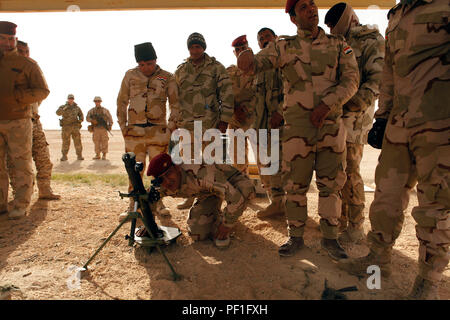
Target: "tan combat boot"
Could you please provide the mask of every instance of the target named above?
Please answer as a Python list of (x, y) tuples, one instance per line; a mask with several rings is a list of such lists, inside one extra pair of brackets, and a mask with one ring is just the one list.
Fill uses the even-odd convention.
[(77, 160), (84, 160), (84, 157), (82, 155), (78, 155), (77, 158)]
[(67, 155), (63, 155), (60, 159), (60, 161), (67, 161), (68, 159)]
[(99, 160), (100, 158), (100, 154), (97, 154), (91, 159), (95, 160)]
[(102, 160), (107, 160), (106, 155), (106, 153), (103, 153)]
[(438, 286), (433, 282), (429, 280), (425, 279), (419, 275), (417, 275), (411, 291), (406, 299), (415, 300), (440, 300), (438, 290)]
[(9, 212), (8, 217), (10, 219), (18, 219), (26, 215), (26, 209), (24, 208), (14, 208), (13, 210)]
[(177, 205), (177, 208), (181, 210), (183, 209), (187, 209), (191, 208), (194, 202), (195, 198), (187, 198), (185, 201)]
[(353, 275), (360, 276), (367, 276), (367, 268), (372, 265), (375, 265), (379, 267), (381, 272), (381, 275), (388, 278), (391, 274), (391, 259), (392, 247), (387, 248), (379, 248), (376, 252), (371, 248), (370, 253), (366, 256), (358, 258), (351, 258), (339, 260), (337, 264), (340, 269), (344, 270)]
[(269, 205), (269, 206), (262, 210), (259, 210), (256, 214), (258, 218), (264, 218), (272, 216), (283, 215), (285, 214), (285, 209), (283, 199), (283, 197), (276, 197)]
[(348, 223), (348, 225), (346, 229), (342, 231), (341, 235), (339, 237), (340, 240), (347, 242), (355, 243), (359, 243), (366, 238), (362, 224), (358, 225), (353, 225), (352, 223)]
[(46, 200), (60, 200), (61, 198), (61, 196), (52, 192), (52, 190), (48, 190), (43, 192), (40, 190), (39, 191), (39, 199)]

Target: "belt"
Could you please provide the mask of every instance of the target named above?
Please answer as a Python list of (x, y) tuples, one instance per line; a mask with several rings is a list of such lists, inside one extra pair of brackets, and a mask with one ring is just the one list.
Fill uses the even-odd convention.
[(136, 126), (144, 128), (147, 127), (157, 126), (157, 124), (153, 124), (153, 123), (148, 122), (144, 124), (133, 124), (133, 126)]

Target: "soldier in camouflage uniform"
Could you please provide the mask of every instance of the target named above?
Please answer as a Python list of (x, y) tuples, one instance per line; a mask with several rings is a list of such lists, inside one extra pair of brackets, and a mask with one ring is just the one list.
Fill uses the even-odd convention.
[[(8, 217), (13, 220), (24, 216), (30, 204), (33, 191), (32, 146), (32, 111), (30, 105), (41, 101), (48, 96), (49, 90), (41, 70), (36, 62), (29, 58), (19, 55), (17, 51), (16, 24), (6, 21), (0, 21), (0, 144), (0, 214), (8, 211), (8, 202), (9, 180), (10, 178), (14, 191), (13, 210), (10, 211)], [(9, 171), (14, 174), (10, 177), (8, 175), (8, 171), (6, 167), (6, 161), (7, 157), (11, 158)]]
[[(180, 121), (177, 127), (186, 129), (191, 132), (191, 146), (193, 147), (194, 138), (202, 141), (201, 137), (194, 137), (194, 121), (201, 121), (203, 133), (208, 129), (213, 128), (217, 128), (224, 134), (233, 115), (234, 105), (233, 88), (227, 72), (224, 66), (213, 57), (211, 57), (205, 52), (206, 48), (206, 43), (204, 37), (198, 33), (193, 33), (188, 37), (187, 44), (190, 55), (177, 69), (175, 73), (175, 77), (178, 88), (180, 111)], [(180, 209), (190, 208), (195, 199), (188, 199), (177, 207)], [(194, 158), (194, 151), (190, 153)]]
[[(135, 46), (135, 56), (138, 66), (127, 71), (123, 79), (117, 99), (117, 117), (125, 142), (125, 152), (133, 152), (136, 156), (136, 161), (146, 164), (147, 155), (150, 160), (158, 154), (167, 152), (171, 134), (177, 127), (178, 116), (178, 95), (176, 83), (172, 74), (160, 68), (157, 64), (157, 55), (151, 43), (147, 42)], [(159, 214), (168, 214), (161, 201), (157, 203)], [(166, 105), (169, 101), (170, 111), (170, 116), (168, 124), (166, 118)], [(130, 210), (133, 206), (133, 200), (130, 198)], [(133, 189), (130, 182), (129, 190)]]
[[(232, 83), (234, 102), (234, 112), (228, 127), (233, 130), (242, 129), (244, 132), (252, 127), (255, 120), (255, 108), (256, 100), (254, 88), (254, 77), (248, 74), (244, 74), (236, 65), (231, 65), (226, 69)], [(233, 166), (248, 176), (248, 150), (249, 143), (247, 137), (245, 140), (245, 164), (237, 164), (237, 157), (238, 153), (237, 146), (237, 137), (234, 142), (234, 154)], [(236, 57), (244, 50), (249, 49), (246, 34), (235, 39), (232, 43), (233, 51)]]
[(77, 156), (77, 160), (84, 160), (82, 153), (82, 149), (81, 136), (80, 131), (84, 117), (83, 113), (79, 106), (74, 102), (74, 94), (69, 94), (67, 98), (68, 99), (65, 105), (62, 105), (57, 109), (56, 114), (63, 117), (60, 120), (60, 124), (62, 128), (61, 134), (62, 136), (62, 148), (61, 150), (62, 154), (61, 161), (68, 161), (67, 155), (70, 147), (70, 138), (72, 137), (74, 143), (75, 149)]
[[(230, 243), (230, 234), (234, 225), (242, 214), (251, 199), (255, 197), (255, 188), (251, 180), (235, 168), (227, 164), (211, 165), (188, 164), (174, 165), (169, 154), (161, 154), (154, 158), (149, 164), (147, 175), (162, 179), (161, 188), (161, 196), (187, 197), (198, 198), (191, 208), (187, 222), (189, 234), (194, 241), (205, 240), (212, 237), (217, 248), (227, 248)], [(224, 200), (227, 204), (222, 212), (221, 207)]]
[(101, 106), (102, 99), (97, 95), (94, 99), (95, 107), (90, 110), (89, 111), (86, 117), (86, 121), (91, 122), (92, 138), (94, 143), (95, 149), (95, 155), (92, 160), (96, 160), (100, 159), (100, 153), (103, 153), (102, 158), (104, 160), (106, 160), (106, 155), (108, 152), (108, 144), (109, 138), (108, 133), (111, 129), (113, 122), (113, 120), (109, 110)]
[[(281, 71), (278, 67), (277, 69), (272, 69), (256, 74), (255, 78), (256, 94), (257, 101), (255, 111), (256, 115), (253, 127), (256, 129), (281, 129), (283, 120), (283, 87), (281, 75)], [(268, 207), (257, 212), (257, 217), (262, 218), (277, 215), (284, 215), (284, 192), (281, 178), (282, 176), (281, 165), (279, 165), (279, 169), (277, 173), (273, 175), (260, 175), (263, 188), (266, 190), (270, 203)], [(263, 28), (259, 30), (257, 37), (258, 43), (260, 49), (264, 48), (277, 39), (275, 32), (269, 28)], [(257, 165), (261, 173), (261, 168), (268, 165), (262, 165), (258, 157)], [(281, 150), (281, 144), (279, 144), (279, 163), (281, 164), (282, 153)], [(267, 143), (269, 155), (271, 151), (270, 148), (271, 144)], [(271, 136), (269, 131), (267, 141), (270, 141)]]
[[(36, 180), (39, 193), (39, 199), (52, 200), (59, 200), (61, 195), (54, 194), (51, 188), (51, 177), (53, 164), (50, 159), (50, 154), (46, 137), (39, 119), (38, 109), (40, 102), (38, 102), (31, 104), (32, 110), (32, 157), (35, 163), (37, 172), (36, 176)], [(29, 57), (29, 48), (27, 43), (22, 41), (17, 41), (17, 47), (18, 53), (23, 56)], [(10, 159), (8, 156), (8, 168), (11, 168)], [(9, 172), (10, 176), (14, 173)]]
[(379, 85), (381, 78), (381, 74), (384, 63), (384, 39), (377, 29), (361, 24), (352, 7), (345, 3), (338, 3), (329, 10), (325, 17), (325, 22), (330, 28), (331, 34), (344, 36), (348, 44), (352, 47), (359, 66), (360, 80), (358, 91), (343, 107), (343, 119), (347, 132), (346, 147), (347, 151), (346, 168), (347, 180), (342, 190), (343, 198), (340, 229), (352, 242), (357, 242), (365, 238), (363, 229), (365, 197), (363, 180), (360, 174), (360, 165), (363, 155), (364, 145), (367, 141), (367, 134), (372, 126), (375, 102), (379, 94)]
[(342, 123), (342, 106), (356, 93), (359, 77), (357, 62), (351, 49), (342, 37), (326, 34), (318, 25), (318, 10), (314, 2), (307, 0), (288, 0), (285, 9), (290, 15), (290, 20), (298, 26), (297, 36), (283, 37), (259, 52), (255, 57), (251, 51), (243, 51), (238, 60), (238, 66), (245, 71), (253, 71), (257, 73), (268, 69), (281, 68), (284, 92), (283, 114), (285, 122), (282, 139), (283, 160), (282, 164), (284, 189), (287, 193), (285, 208), (288, 222), (289, 240), (279, 248), (279, 255), (288, 256), (293, 254), (304, 246), (303, 236), (307, 215), (307, 194), (314, 170), (316, 171), (319, 200), (318, 211), (323, 238), (321, 244), (333, 259), (340, 259), (348, 256), (337, 240), (339, 219), (341, 210), (341, 190), (346, 181), (345, 168), (345, 128)]
[(418, 206), (413, 208), (412, 215), (416, 221), (416, 235), (419, 241), (419, 271), (409, 296), (413, 299), (439, 299), (437, 284), (449, 261), (450, 229), (450, 107), (450, 68), (449, 21), (450, 9), (448, 0), (403, 0), (388, 12), (389, 23), (386, 32), (386, 44), (385, 61), (380, 88), (379, 107), (375, 114), (376, 123), (369, 133), (369, 143), (382, 148), (375, 174), (376, 192), (369, 213), (372, 228), (367, 237), (370, 243), (370, 255), (357, 259), (348, 259), (340, 261), (339, 266), (353, 274), (366, 275), (367, 267), (371, 265), (379, 265), (382, 275), (388, 276), (391, 272), (391, 265), (392, 248), (401, 231), (404, 218), (404, 212), (408, 205), (410, 191), (417, 184)]

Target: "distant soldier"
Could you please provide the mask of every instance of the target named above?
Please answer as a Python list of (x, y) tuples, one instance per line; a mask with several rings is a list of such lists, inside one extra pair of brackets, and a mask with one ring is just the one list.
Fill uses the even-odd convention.
[[(33, 191), (32, 146), (32, 111), (30, 105), (44, 100), (50, 92), (41, 70), (36, 62), (29, 58), (19, 55), (17, 51), (16, 24), (6, 21), (0, 21), (0, 154), (0, 213), (8, 212), (8, 202), (9, 180), (10, 178), (14, 189), (13, 209), (8, 214), (10, 219), (16, 219), (25, 215), (30, 204)], [(9, 178), (6, 163), (8, 156), (11, 160), (9, 169), (12, 174)]]
[[(40, 102), (31, 104), (32, 110), (32, 157), (35, 163), (37, 172), (36, 176), (36, 180), (39, 193), (39, 199), (52, 200), (59, 200), (61, 196), (53, 193), (51, 186), (51, 177), (53, 164), (50, 159), (50, 154), (46, 137), (39, 118), (38, 109)], [(26, 57), (29, 57), (29, 47), (27, 43), (19, 40), (17, 43), (17, 49), (19, 54)], [(11, 168), (10, 159), (8, 156), (8, 168)], [(11, 171), (10, 176), (13, 174)]]
[(92, 138), (94, 143), (95, 149), (95, 156), (92, 160), (96, 160), (100, 159), (100, 153), (102, 153), (102, 159), (106, 161), (106, 155), (108, 152), (108, 144), (109, 138), (108, 133), (111, 129), (113, 122), (113, 120), (109, 110), (101, 106), (102, 101), (101, 97), (97, 96), (94, 99), (95, 107), (88, 111), (88, 113), (85, 120), (92, 123), (88, 128), (91, 133), (92, 131)]
[[(255, 129), (280, 129), (280, 137), (282, 136), (283, 112), (283, 85), (281, 75), (281, 71), (278, 67), (277, 69), (272, 69), (256, 74), (255, 78), (256, 94), (257, 101), (255, 111), (256, 115), (254, 125)], [(279, 161), (279, 169), (277, 173), (273, 175), (260, 175), (262, 185), (268, 196), (270, 203), (268, 207), (257, 212), (257, 217), (262, 218), (277, 215), (284, 215), (285, 211), (284, 204), (284, 191), (282, 185), (282, 172), (281, 167), (282, 159), (281, 144), (280, 142)], [(267, 47), (270, 43), (274, 43), (278, 37), (272, 29), (266, 27), (260, 29), (257, 35), (258, 44), (260, 49)], [(259, 161), (256, 162), (261, 173), (261, 168), (265, 166)], [(268, 154), (271, 154), (270, 146), (272, 145), (268, 142)], [(269, 131), (267, 138), (270, 142), (271, 136)]]
[[(187, 164), (175, 165), (168, 154), (161, 154), (152, 159), (148, 168), (147, 175), (162, 179), (161, 196), (185, 197), (198, 198), (190, 210), (187, 222), (189, 234), (194, 241), (205, 240), (211, 237), (218, 248), (227, 248), (230, 244), (230, 235), (235, 224), (246, 208), (250, 200), (255, 197), (255, 188), (251, 180), (232, 166), (224, 164), (216, 165), (205, 165)], [(227, 204), (223, 211), (220, 209), (224, 200)]]
[(362, 258), (341, 260), (337, 266), (357, 276), (367, 276), (367, 266), (376, 265), (381, 269), (381, 275), (386, 277), (391, 274), (392, 249), (402, 229), (405, 210), (408, 206), (410, 192), (417, 183), (418, 206), (414, 207), (411, 213), (416, 222), (416, 235), (419, 241), (418, 274), (408, 298), (413, 299), (439, 299), (438, 284), (449, 262), (450, 230), (450, 107), (449, 21), (450, 9), (448, 0), (433, 0), (427, 1), (403, 0), (388, 12), (389, 23), (386, 32), (386, 44), (385, 61), (380, 88), (379, 107), (375, 114), (376, 121), (368, 136), (369, 143), (374, 147), (382, 148), (375, 174), (376, 191), (369, 213), (371, 229), (367, 236), (370, 243), (370, 253)]
[[(171, 132), (177, 128), (178, 112), (178, 96), (176, 83), (172, 74), (160, 68), (157, 64), (157, 56), (151, 42), (135, 45), (135, 56), (138, 66), (129, 70), (125, 73), (117, 99), (117, 117), (125, 142), (125, 152), (135, 152), (137, 162), (142, 162), (145, 166), (147, 155), (150, 160), (157, 155), (168, 151), (168, 145), (170, 140)], [(160, 214), (168, 213), (161, 200), (158, 204), (158, 210)], [(169, 101), (170, 115), (168, 124), (166, 118), (166, 105)], [(130, 200), (130, 210), (134, 202)], [(133, 189), (130, 182), (129, 190)]]
[(353, 53), (342, 37), (327, 34), (318, 25), (318, 9), (314, 2), (307, 0), (287, 0), (286, 11), (290, 16), (291, 22), (297, 25), (297, 35), (281, 38), (260, 51), (255, 57), (250, 50), (242, 52), (238, 59), (238, 66), (245, 71), (253, 71), (257, 73), (265, 70), (281, 68), (285, 95), (283, 109), (285, 123), (282, 138), (283, 161), (282, 165), (284, 189), (287, 193), (285, 206), (288, 222), (289, 240), (279, 248), (279, 255), (290, 256), (304, 247), (303, 235), (308, 215), (306, 195), (315, 170), (319, 196), (318, 213), (320, 217), (320, 226), (323, 237), (321, 244), (332, 258), (337, 260), (348, 257), (337, 240), (339, 220), (341, 211), (341, 190), (346, 181), (345, 168), (345, 129), (342, 123), (342, 106), (356, 93), (359, 80), (358, 66)]
[(364, 232), (363, 228), (365, 199), (364, 188), (364, 182), (360, 174), (360, 165), (363, 155), (364, 145), (367, 141), (367, 134), (372, 126), (375, 102), (379, 94), (379, 87), (384, 60), (384, 39), (377, 29), (366, 25), (361, 25), (352, 7), (348, 4), (342, 2), (333, 6), (327, 13), (325, 17), (325, 22), (331, 30), (331, 34), (344, 36), (348, 44), (353, 50), (358, 63), (360, 76), (359, 88), (357, 92), (343, 107), (343, 119), (347, 132), (346, 146), (347, 150), (346, 167), (347, 181), (342, 190), (343, 200), (340, 229), (348, 236), (349, 240), (356, 242), (364, 238)]
[[(213, 128), (217, 128), (224, 134), (233, 115), (234, 103), (232, 84), (224, 66), (213, 57), (211, 57), (205, 52), (206, 48), (206, 43), (204, 37), (198, 33), (192, 33), (187, 40), (187, 45), (190, 55), (177, 69), (175, 73), (175, 77), (178, 88), (180, 109), (180, 115), (178, 127), (186, 129), (191, 132), (191, 146), (193, 145), (194, 135), (194, 121), (201, 121), (203, 133), (208, 129)], [(180, 209), (190, 208), (195, 199), (188, 199), (177, 207)], [(190, 156), (194, 157), (193, 149)], [(201, 136), (196, 138), (201, 140)]]
[[(226, 68), (232, 83), (234, 100), (234, 112), (231, 120), (229, 124), (229, 128), (234, 130), (241, 129), (245, 132), (247, 130), (252, 127), (255, 120), (255, 108), (256, 100), (254, 86), (254, 76), (249, 74), (245, 75), (236, 65), (232, 65)], [(234, 146), (234, 157), (233, 166), (248, 176), (248, 149), (249, 143), (247, 138), (245, 142), (245, 164), (237, 164), (237, 156), (238, 152), (237, 147), (237, 139), (235, 139)], [(233, 51), (237, 59), (240, 52), (249, 48), (246, 34), (235, 39), (232, 43)]]
[(70, 138), (72, 138), (74, 143), (75, 149), (77, 156), (77, 160), (84, 160), (82, 153), (82, 147), (80, 130), (83, 124), (81, 124), (84, 120), (84, 116), (82, 111), (78, 105), (74, 101), (74, 95), (69, 93), (66, 104), (62, 105), (57, 109), (56, 114), (63, 117), (60, 120), (60, 124), (62, 128), (61, 134), (62, 136), (62, 148), (61, 150), (62, 154), (61, 161), (68, 161), (67, 155), (70, 147)]

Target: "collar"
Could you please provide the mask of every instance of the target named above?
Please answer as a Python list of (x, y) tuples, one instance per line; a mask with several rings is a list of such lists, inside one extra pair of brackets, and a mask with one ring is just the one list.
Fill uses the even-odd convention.
[(317, 37), (314, 39), (312, 39), (312, 32), (308, 30), (303, 30), (299, 28), (297, 30), (297, 34), (300, 38), (305, 39), (307, 38), (313, 40), (313, 41), (316, 40), (320, 39), (325, 36), (325, 32), (319, 25), (318, 29), (319, 31)]

